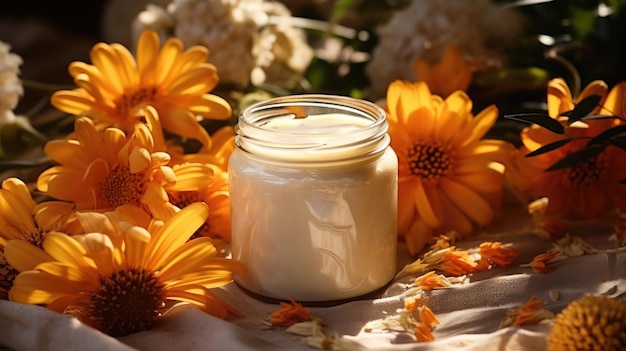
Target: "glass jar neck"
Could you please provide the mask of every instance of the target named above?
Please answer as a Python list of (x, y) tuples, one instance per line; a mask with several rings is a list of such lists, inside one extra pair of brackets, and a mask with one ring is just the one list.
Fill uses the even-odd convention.
[(236, 145), (239, 149), (252, 155), (277, 161), (305, 163), (325, 161), (332, 162), (372, 156), (380, 153), (388, 147), (390, 141), (385, 111), (377, 105), (371, 102), (342, 96), (315, 94), (306, 94), (274, 98), (251, 105), (241, 111), (236, 128)]

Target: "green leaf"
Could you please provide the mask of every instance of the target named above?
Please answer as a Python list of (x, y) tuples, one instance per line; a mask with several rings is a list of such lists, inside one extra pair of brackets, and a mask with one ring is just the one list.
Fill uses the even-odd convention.
[(545, 128), (555, 133), (560, 134), (564, 134), (565, 131), (563, 126), (557, 121), (549, 116), (544, 114), (534, 113), (526, 113), (522, 114), (505, 115), (504, 117), (510, 119), (529, 123), (536, 124)]
[(620, 125), (608, 129), (597, 135), (588, 142), (587, 146), (609, 142), (609, 138), (610, 139), (619, 135), (619, 134), (626, 133), (626, 125)]
[(600, 145), (598, 146), (586, 147), (572, 153), (564, 157), (548, 168), (546, 171), (552, 171), (570, 167), (574, 166), (578, 164), (589, 160), (599, 155), (605, 149), (606, 145)]
[(331, 17), (331, 21), (332, 23), (336, 23), (340, 22), (343, 17), (344, 17), (346, 13), (354, 3), (354, 0), (338, 0), (333, 7)]
[(553, 142), (545, 145), (525, 155), (525, 157), (531, 157), (546, 153), (550, 151), (554, 150), (565, 145), (571, 141), (573, 140), (568, 138), (569, 139), (564, 139)]
[(568, 126), (575, 122), (581, 120), (585, 117), (589, 115), (598, 105), (601, 99), (600, 95), (592, 95), (585, 98), (581, 101), (577, 103), (573, 110), (566, 112), (564, 115), (569, 117), (568, 122)]

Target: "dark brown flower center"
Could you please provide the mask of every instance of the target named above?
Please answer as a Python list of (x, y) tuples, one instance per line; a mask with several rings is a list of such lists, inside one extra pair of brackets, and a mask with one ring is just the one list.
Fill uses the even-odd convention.
[(426, 181), (434, 183), (439, 181), (439, 179), (448, 175), (451, 169), (453, 161), (449, 150), (443, 147), (440, 143), (427, 141), (417, 141), (408, 149), (407, 158), (410, 171), (413, 175), (421, 178)]
[(13, 282), (15, 278), (19, 272), (8, 263), (2, 251), (0, 249), (0, 299), (6, 299), (8, 296), (8, 291), (12, 288)]
[(88, 313), (89, 318), (104, 332), (115, 337), (122, 336), (152, 328), (156, 322), (165, 310), (165, 293), (164, 286), (151, 272), (144, 270), (130, 269), (116, 272), (109, 276), (100, 278), (100, 287), (91, 295)]
[(114, 208), (121, 205), (138, 205), (145, 190), (144, 173), (131, 173), (129, 169), (120, 165), (116, 165), (107, 176), (100, 184), (100, 192), (102, 201), (109, 207)]
[(156, 87), (144, 87), (134, 92), (122, 94), (119, 98), (114, 101), (118, 115), (124, 118), (132, 117), (137, 113), (138, 109), (149, 103), (154, 102), (156, 99), (158, 91)]
[(606, 158), (601, 154), (598, 156), (579, 162), (573, 166), (565, 169), (565, 181), (571, 185), (578, 188), (589, 187), (594, 187), (600, 183), (605, 172), (606, 172), (607, 164)]

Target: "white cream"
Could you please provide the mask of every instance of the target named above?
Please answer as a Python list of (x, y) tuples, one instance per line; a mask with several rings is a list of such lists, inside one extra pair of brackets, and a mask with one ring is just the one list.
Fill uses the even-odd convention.
[[(247, 139), (245, 130), (229, 162), (232, 229), (232, 256), (247, 266), (249, 276), (236, 278), (237, 283), (248, 290), (264, 296), (281, 299), (293, 298), (300, 301), (330, 301), (363, 295), (382, 287), (392, 279), (396, 269), (397, 157), (388, 144), (385, 121), (383, 133), (377, 133), (377, 141), (361, 140), (354, 145), (351, 135), (373, 126), (373, 120), (344, 113), (330, 112), (299, 118), (284, 116), (257, 124), (257, 128), (288, 134), (288, 138), (279, 142), (278, 153), (273, 153), (257, 140), (246, 144), (245, 151), (241, 149), (241, 139)], [(294, 145), (316, 145), (313, 147), (282, 152), (290, 137)], [(369, 155), (361, 155), (366, 150), (370, 151)]]

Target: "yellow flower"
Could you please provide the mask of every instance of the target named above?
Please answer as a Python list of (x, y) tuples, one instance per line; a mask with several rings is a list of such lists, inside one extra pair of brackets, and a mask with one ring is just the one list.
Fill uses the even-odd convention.
[(47, 233), (51, 231), (63, 232), (69, 234), (80, 232), (81, 228), (75, 217), (73, 207), (70, 203), (54, 201), (49, 201), (38, 204), (33, 200), (30, 190), (23, 181), (17, 178), (9, 178), (2, 181), (2, 188), (0, 188), (0, 298), (4, 298), (11, 287), (17, 272), (15, 268), (9, 265), (4, 255), (4, 248), (9, 240), (22, 240), (36, 246), (40, 247)]
[(471, 82), (473, 72), (471, 66), (466, 62), (458, 45), (451, 44), (447, 46), (443, 54), (438, 63), (432, 66), (424, 59), (415, 60), (414, 67), (415, 74), (418, 80), (426, 82), (432, 93), (447, 97), (453, 92), (459, 90), (466, 91)]
[[(576, 103), (594, 94), (601, 97), (600, 105), (592, 113), (596, 114), (623, 113), (624, 90), (626, 83), (618, 84), (608, 94), (608, 88), (603, 81), (592, 81), (575, 99), (563, 79), (558, 78), (549, 81), (547, 99), (549, 116), (558, 121), (566, 128), (566, 135), (556, 134), (545, 128), (535, 125), (526, 128), (522, 131), (521, 138), (523, 145), (519, 150), (518, 155), (506, 169), (511, 180), (523, 194), (531, 198), (548, 197), (548, 204), (544, 214), (548, 216), (596, 218), (615, 207), (626, 209), (626, 187), (619, 182), (626, 177), (626, 165), (623, 161), (624, 151), (619, 148), (610, 146), (596, 156), (570, 167), (551, 171), (546, 170), (566, 156), (582, 149), (593, 137), (615, 125), (616, 121), (612, 119), (599, 119), (576, 122), (568, 126), (567, 119), (562, 114), (573, 109)], [(575, 139), (565, 145), (549, 152), (526, 158), (528, 153), (548, 144), (567, 138), (568, 136)]]
[(124, 45), (115, 44), (96, 43), (89, 54), (93, 65), (82, 62), (72, 62), (69, 66), (69, 71), (78, 88), (73, 90), (56, 91), (51, 98), (52, 105), (64, 112), (79, 116), (84, 115), (94, 119), (96, 125), (115, 126), (126, 132), (132, 131), (133, 125), (142, 121), (144, 107), (153, 106), (158, 112), (159, 119), (165, 130), (181, 136), (199, 140), (205, 146), (210, 147), (210, 138), (207, 132), (197, 121), (196, 117), (223, 120), (228, 119), (232, 113), (230, 105), (221, 97), (207, 93), (214, 89), (218, 82), (217, 68), (207, 62), (208, 50), (201, 46), (194, 46), (184, 51), (182, 42), (175, 38), (170, 38), (160, 47), (159, 36), (153, 31), (144, 31), (138, 40), (136, 60)]
[(209, 205), (210, 213), (207, 223), (200, 228), (197, 234), (199, 236), (207, 236), (213, 238), (219, 238), (227, 242), (231, 241), (230, 207), (230, 200), (228, 166), (228, 160), (235, 146), (234, 141), (235, 135), (233, 127), (227, 126), (216, 131), (212, 136), (212, 145), (210, 149), (205, 149), (193, 154), (184, 154), (180, 148), (169, 147), (172, 158), (171, 165), (190, 163), (202, 163), (209, 167), (213, 170), (213, 181), (209, 186), (195, 191), (168, 191), (170, 202), (179, 208), (183, 208), (190, 203), (201, 201)]
[[(222, 318), (235, 311), (211, 293), (210, 289), (222, 286), (232, 281), (234, 274), (244, 274), (243, 266), (237, 261), (225, 258), (216, 257), (217, 252), (209, 238), (188, 239), (209, 215), (206, 204), (198, 203), (186, 207), (165, 222), (156, 220), (146, 228), (127, 222), (113, 222), (104, 214), (94, 212), (81, 214), (80, 219), (85, 231), (84, 235), (70, 236), (54, 233), (48, 234), (42, 247), (54, 260), (38, 264), (34, 270), (23, 271), (18, 275), (10, 292), (10, 299), (15, 302), (31, 304), (44, 304), (51, 310), (68, 313), (112, 336), (121, 336), (151, 328), (167, 309), (166, 302), (179, 301), (190, 303)], [(42, 250), (22, 241), (12, 240), (7, 244), (6, 252), (9, 262), (16, 267), (20, 267), (26, 258)]]
[(435, 230), (439, 232), (457, 231), (461, 234), (469, 234), (478, 227), (488, 224), (495, 218), (502, 200), (503, 186), (504, 161), (512, 151), (512, 145), (499, 140), (481, 140), (498, 118), (498, 109), (490, 105), (476, 116), (472, 115), (472, 102), (465, 92), (457, 91), (445, 99), (431, 93), (425, 82), (412, 83), (396, 81), (389, 86), (387, 97), (388, 118), (390, 127), (391, 143), (399, 158), (398, 230), (400, 235), (404, 236), (410, 253), (417, 254), (429, 240)]
[[(54, 198), (73, 202), (78, 210), (109, 210), (121, 205), (133, 205), (142, 206), (155, 217), (163, 218), (173, 210), (167, 195), (167, 191), (182, 191), (202, 189), (212, 184), (212, 170), (209, 166), (198, 163), (190, 163), (168, 166), (171, 157), (168, 153), (155, 149), (157, 145), (148, 124), (137, 124), (133, 133), (128, 135), (119, 129), (111, 127), (100, 131), (91, 119), (82, 116), (75, 121), (75, 134), (63, 140), (54, 140), (47, 143), (44, 150), (47, 155), (59, 164), (42, 172), (37, 180), (37, 189)], [(148, 106), (145, 113), (149, 116), (154, 114), (154, 110)]]
[(556, 316), (553, 327), (548, 338), (548, 351), (590, 351), (594, 350), (611, 351), (626, 350), (626, 302), (606, 296), (588, 295), (572, 302)]

